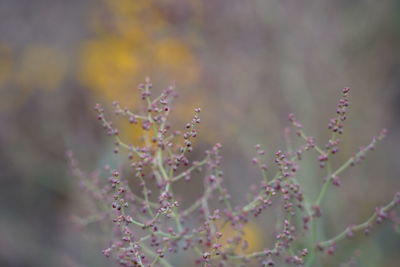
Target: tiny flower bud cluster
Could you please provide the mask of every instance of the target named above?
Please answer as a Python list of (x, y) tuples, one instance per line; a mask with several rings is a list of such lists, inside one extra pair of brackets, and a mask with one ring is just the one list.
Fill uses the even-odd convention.
[(347, 109), (349, 105), (349, 94), (350, 88), (346, 87), (342, 89), (342, 97), (339, 101), (336, 109), (337, 117), (332, 118), (329, 123), (328, 126), (329, 129), (336, 133), (342, 134), (343, 132), (343, 123), (346, 119), (346, 117)]

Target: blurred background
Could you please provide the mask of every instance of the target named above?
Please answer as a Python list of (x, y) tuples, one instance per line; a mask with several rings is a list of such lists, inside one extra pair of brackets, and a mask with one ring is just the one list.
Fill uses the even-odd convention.
[[(175, 83), (180, 95), (175, 107), (176, 125), (183, 125), (192, 116), (194, 107), (202, 107), (202, 123), (196, 157), (215, 142), (224, 143), (224, 166), (227, 186), (231, 191), (236, 205), (245, 199), (250, 185), (259, 181), (259, 172), (250, 164), (255, 144), (261, 143), (268, 153), (270, 162), (276, 150), (285, 148), (283, 129), (288, 126), (287, 113), (294, 112), (305, 127), (307, 133), (316, 137), (319, 144), (324, 145), (329, 133), (327, 128), (328, 120), (333, 117), (341, 87), (351, 87), (351, 105), (339, 160), (344, 161), (385, 127), (389, 130), (388, 138), (358, 167), (344, 174), (342, 189), (333, 188), (324, 204), (331, 214), (323, 219), (328, 223), (327, 236), (333, 236), (349, 224), (364, 221), (377, 206), (388, 202), (400, 188), (399, 174), (400, 122), (400, 2), (395, 0), (346, 0), (328, 1), (258, 0), (250, 1), (228, 0), (199, 1), (169, 0), (0, 0), (0, 266), (113, 266), (100, 252), (107, 244), (95, 242), (70, 223), (77, 197), (76, 182), (65, 160), (65, 151), (72, 148), (84, 169), (92, 170), (115, 160), (110, 140), (98, 124), (93, 108), (97, 101), (108, 105), (115, 99), (134, 109), (138, 104), (137, 85), (149, 75), (157, 91)], [(326, 263), (336, 266), (355, 257), (356, 266), (399, 266), (400, 237), (388, 223), (372, 232), (371, 238), (360, 237), (338, 247), (340, 262)], [(322, 185), (322, 177), (317, 167), (316, 155), (312, 155), (302, 172), (311, 189)], [(261, 219), (253, 223), (253, 246), (261, 246), (267, 238), (261, 230), (265, 225)], [(127, 135), (134, 139), (136, 133), (127, 129)]]

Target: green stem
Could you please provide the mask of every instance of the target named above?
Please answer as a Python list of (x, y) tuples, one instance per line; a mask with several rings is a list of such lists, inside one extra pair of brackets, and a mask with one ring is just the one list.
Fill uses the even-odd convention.
[[(146, 253), (154, 257), (157, 257), (158, 255), (158, 254), (154, 252), (149, 248), (143, 244), (141, 245), (143, 246), (141, 246)], [(166, 267), (173, 267), (168, 261), (162, 258), (160, 258), (158, 259), (161, 264)]]
[[(348, 228), (336, 236), (328, 240), (319, 243), (318, 245), (323, 248), (328, 247), (344, 239), (349, 233), (354, 232), (358, 232), (364, 230), (369, 227), (371, 227), (378, 215), (375, 211), (368, 219), (368, 220), (362, 223)], [(394, 208), (398, 203), (396, 202), (399, 200), (394, 199), (388, 204), (382, 208), (382, 212), (387, 212)]]
[[(327, 153), (317, 145), (315, 143), (314, 147), (317, 152), (321, 155), (326, 155)], [(308, 137), (301, 129), (300, 131), (300, 136), (306, 141), (308, 141)]]
[(208, 159), (209, 159), (208, 156), (200, 162), (195, 165), (192, 166), (178, 175), (170, 179), (172, 181), (170, 182), (175, 182), (179, 180), (185, 176), (189, 173), (190, 173), (197, 168), (198, 168), (207, 163)]

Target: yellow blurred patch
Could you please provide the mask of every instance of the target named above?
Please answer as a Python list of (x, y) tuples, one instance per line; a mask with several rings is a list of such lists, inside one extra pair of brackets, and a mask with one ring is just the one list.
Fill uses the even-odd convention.
[(94, 10), (92, 18), (90, 22), (96, 35), (82, 44), (79, 75), (82, 83), (91, 89), (98, 95), (109, 100), (125, 99), (125, 97), (131, 95), (132, 88), (136, 88), (137, 82), (142, 80), (144, 76), (149, 76), (156, 80), (168, 80), (172, 82), (176, 81), (185, 86), (194, 84), (198, 81), (199, 73), (198, 63), (189, 42), (177, 36), (171, 39), (172, 34), (174, 27), (169, 17), (165, 15), (160, 4), (155, 1), (137, 1), (123, 0), (117, 1), (103, 0), (101, 5)]
[(131, 144), (135, 146), (142, 146), (150, 142), (153, 136), (152, 135), (152, 131), (145, 131), (142, 127), (140, 123), (136, 124), (130, 124), (127, 119), (123, 119), (118, 122), (117, 126), (120, 132), (120, 136), (121, 140), (127, 144)]
[[(155, 91), (158, 92), (165, 87), (165, 82), (170, 84), (177, 82), (179, 90), (187, 100), (173, 107), (178, 111), (172, 116), (180, 121), (186, 122), (191, 120), (193, 115), (193, 109), (203, 102), (204, 97), (196, 87), (201, 73), (198, 60), (195, 55), (191, 35), (177, 31), (174, 12), (169, 12), (175, 4), (165, 2), (161, 3), (155, 0), (143, 1), (119, 0), (101, 0), (101, 5), (95, 6), (89, 21), (94, 34), (86, 41), (82, 43), (80, 58), (79, 79), (93, 94), (93, 96), (102, 98), (109, 102), (115, 100), (120, 101), (122, 106), (126, 106), (134, 109), (140, 105), (138, 96), (137, 83), (143, 80), (144, 76), (150, 76), (155, 83)], [(130, 127), (120, 124), (124, 128), (121, 133), (126, 132), (138, 143), (143, 130)], [(188, 8), (194, 13), (199, 13), (195, 9), (196, 5), (188, 4)], [(158, 87), (158, 82), (163, 82), (162, 88)], [(184, 92), (190, 85), (191, 89)]]
[(194, 81), (198, 79), (199, 72), (197, 63), (193, 55), (188, 46), (184, 43), (178, 40), (174, 39), (164, 39), (157, 44), (154, 49), (155, 51), (155, 61), (164, 63), (160, 65), (161, 71), (171, 78), (176, 79), (187, 81)]
[[(139, 64), (137, 58), (129, 44), (125, 41), (112, 38), (104, 38), (97, 40), (89, 41), (83, 44), (81, 54), (81, 68), (80, 77), (82, 82), (87, 86), (94, 90), (98, 94), (107, 99), (112, 100), (119, 99), (124, 100), (126, 96), (132, 95), (136, 90), (136, 85), (134, 85), (135, 78), (134, 76), (137, 72), (139, 68)], [(123, 103), (124, 105), (128, 105), (130, 103)]]
[(222, 233), (222, 237), (219, 239), (219, 243), (223, 245), (223, 248), (230, 249), (232, 248), (235, 253), (240, 254), (246, 254), (254, 252), (259, 251), (263, 248), (263, 235), (261, 229), (255, 223), (249, 222), (244, 226), (243, 231), (242, 240), (238, 246), (234, 247), (229, 247), (231, 246), (228, 241), (234, 237), (240, 235), (238, 231), (229, 223), (223, 224), (223, 222), (217, 222), (218, 228), (221, 233)]
[(58, 88), (65, 78), (67, 69), (67, 60), (63, 53), (52, 46), (44, 44), (36, 44), (27, 47), (22, 53), (22, 57), (17, 67), (15, 74), (15, 81), (18, 87), (22, 89), (37, 89), (52, 90)]

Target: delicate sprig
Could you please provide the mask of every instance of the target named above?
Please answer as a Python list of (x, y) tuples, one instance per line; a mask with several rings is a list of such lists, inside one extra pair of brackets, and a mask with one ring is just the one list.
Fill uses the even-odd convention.
[[(318, 228), (324, 228), (320, 219), (324, 214), (323, 200), (332, 184), (338, 186), (343, 182), (340, 178), (348, 168), (361, 162), (366, 156), (386, 134), (385, 130), (338, 167), (334, 168), (331, 159), (338, 151), (340, 143), (337, 135), (342, 134), (349, 106), (349, 88), (344, 88), (336, 110), (336, 116), (330, 120), (329, 125), (332, 135), (325, 146), (318, 145), (315, 138), (307, 134), (302, 125), (293, 114), (289, 114), (289, 119), (302, 145), (296, 148), (290, 138), (290, 129), (285, 129), (286, 150), (280, 150), (275, 153), (273, 163), (268, 164), (264, 158), (265, 152), (260, 145), (256, 145), (256, 156), (251, 160), (260, 170), (260, 183), (255, 186), (249, 200), (243, 204), (233, 205), (229, 192), (224, 186), (224, 176), (221, 166), (222, 158), (221, 153), (222, 145), (218, 143), (206, 151), (204, 158), (200, 160), (192, 160), (190, 154), (193, 150), (194, 139), (198, 136), (198, 125), (200, 121), (200, 108), (195, 108), (192, 120), (185, 124), (182, 131), (173, 131), (168, 121), (174, 97), (178, 96), (172, 86), (162, 91), (160, 95), (153, 99), (151, 90), (153, 85), (148, 77), (139, 87), (144, 109), (134, 112), (114, 101), (114, 115), (131, 124), (140, 125), (142, 129), (142, 140), (130, 140), (130, 144), (120, 138), (118, 124), (106, 117), (104, 108), (98, 103), (95, 107), (98, 118), (107, 134), (114, 137), (114, 153), (128, 152), (127, 163), (123, 162), (117, 169), (105, 168), (108, 178), (102, 181), (99, 173), (88, 175), (80, 170), (71, 152), (67, 154), (74, 173), (80, 180), (82, 190), (94, 200), (90, 208), (91, 213), (85, 218), (75, 217), (75, 221), (82, 226), (107, 221), (113, 223), (113, 241), (103, 252), (106, 257), (112, 257), (122, 266), (160, 266), (170, 267), (169, 254), (190, 251), (196, 258), (195, 262), (204, 266), (230, 266), (242, 263), (255, 262), (264, 266), (273, 266), (279, 262), (297, 266), (314, 266), (318, 248), (332, 254), (340, 241), (360, 231), (368, 232), (373, 226), (384, 221), (400, 202), (400, 193), (387, 205), (376, 209), (375, 213), (363, 223), (350, 226), (336, 236), (326, 241), (319, 241)], [(243, 251), (248, 243), (245, 237), (244, 230), (249, 221), (267, 211), (280, 209), (276, 224), (273, 247), (254, 251)], [(315, 200), (304, 193), (303, 182), (305, 178), (298, 173), (302, 165), (303, 153), (316, 150), (318, 166), (325, 170), (323, 186), (319, 189)], [(203, 187), (199, 190), (200, 196), (183, 209), (175, 188), (176, 183), (186, 182), (189, 186), (193, 178), (202, 179)], [(229, 234), (225, 232), (228, 226), (233, 229)]]

